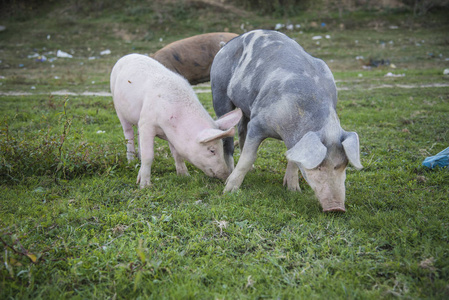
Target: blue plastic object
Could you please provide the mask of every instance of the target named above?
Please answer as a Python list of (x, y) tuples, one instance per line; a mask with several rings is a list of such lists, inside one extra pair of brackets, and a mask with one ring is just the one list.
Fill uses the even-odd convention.
[(422, 164), (427, 167), (432, 168), (437, 167), (435, 166), (445, 167), (449, 166), (449, 147), (448, 147), (434, 156), (426, 157)]

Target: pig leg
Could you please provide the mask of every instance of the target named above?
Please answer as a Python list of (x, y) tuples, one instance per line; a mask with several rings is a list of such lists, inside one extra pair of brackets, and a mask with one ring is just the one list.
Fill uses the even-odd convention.
[(127, 146), (126, 144), (127, 150), (127, 157), (128, 163), (129, 163), (135, 159), (135, 155), (134, 136), (134, 132), (132, 124), (131, 124), (124, 119), (119, 116), (120, 121), (122, 126), (125, 138), (127, 141)]
[(289, 161), (288, 162), (286, 172), (283, 181), (283, 186), (287, 185), (288, 190), (293, 191), (301, 191), (299, 184), (299, 180), (298, 171), (299, 169), (295, 162)]
[(245, 144), (238, 163), (235, 169), (228, 178), (226, 182), (226, 186), (223, 192), (231, 192), (235, 191), (239, 188), (242, 183), (247, 172), (251, 170), (252, 166), (256, 159), (257, 155), (257, 150), (261, 143), (265, 138), (265, 137), (256, 134), (257, 130), (255, 130), (255, 127), (250, 127), (247, 136)]
[(239, 146), (241, 151), (243, 149), (247, 133), (247, 127), (249, 120), (248, 118), (243, 115), (241, 121), (240, 121), (238, 126), (239, 142)]
[(184, 161), (183, 157), (181, 157), (172, 144), (169, 141), (169, 145), (170, 149), (175, 161), (175, 164), (177, 172), (178, 175), (182, 175), (189, 176), (189, 173)]
[(138, 151), (137, 156), (140, 160), (141, 158), (141, 152), (140, 145), (139, 134), (139, 130), (137, 127), (137, 135), (138, 147)]
[[(221, 89), (217, 89), (214, 90), (216, 99), (223, 99), (223, 101), (218, 101), (214, 102), (214, 109), (218, 118), (232, 111), (235, 107), (229, 98), (226, 94), (226, 90), (222, 91)], [(233, 157), (234, 151), (234, 137), (228, 137), (223, 139), (224, 158), (226, 163), (231, 173), (234, 168), (234, 161)]]
[(151, 168), (154, 157), (154, 139), (156, 135), (152, 128), (148, 128), (148, 124), (144, 124), (147, 125), (140, 129), (139, 139), (139, 143), (141, 148), (141, 168), (140, 168), (136, 183), (139, 184), (140, 182), (140, 188), (143, 188), (151, 184)]

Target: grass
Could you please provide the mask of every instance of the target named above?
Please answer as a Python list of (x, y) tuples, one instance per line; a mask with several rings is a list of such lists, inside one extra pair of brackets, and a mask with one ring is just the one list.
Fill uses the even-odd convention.
[[(349, 167), (347, 182), (347, 214), (323, 214), (310, 189), (301, 178), (302, 193), (288, 192), (281, 184), (286, 163), (283, 144), (273, 139), (264, 143), (253, 171), (247, 175), (241, 190), (234, 194), (222, 194), (223, 182), (209, 178), (189, 164), (191, 177), (178, 177), (166, 143), (158, 140), (152, 188), (139, 190), (135, 184), (138, 167), (126, 164), (121, 128), (108, 98), (55, 96), (50, 100), (32, 96), (22, 97), (19, 105), (16, 97), (2, 97), (2, 115), (16, 115), (7, 121), (9, 141), (5, 137), (5, 121), (2, 126), (2, 166), (9, 166), (2, 176), (1, 238), (4, 245), (1, 287), (3, 298), (10, 296), (40, 298), (78, 297), (229, 298), (294, 298), (299, 297), (376, 298), (393, 296), (443, 298), (448, 293), (447, 280), (449, 275), (447, 185), (449, 174), (445, 169), (427, 170), (420, 164), (427, 153), (435, 153), (447, 146), (448, 132), (443, 123), (448, 112), (448, 96), (443, 89), (401, 90), (391, 94), (389, 89), (379, 89), (367, 95), (361, 91), (344, 91), (340, 93), (339, 111), (343, 126), (361, 135), (363, 171), (356, 171)], [(41, 137), (55, 135), (55, 142), (59, 141), (67, 120), (72, 120), (60, 157), (58, 144), (53, 146), (53, 164), (45, 164), (41, 155), (31, 155), (42, 142)], [(86, 145), (91, 168), (79, 168), (80, 159), (76, 157), (80, 144)], [(29, 155), (17, 158), (10, 150), (15, 144)], [(211, 94), (200, 94), (201, 99), (210, 110)], [(65, 172), (55, 170), (65, 158)], [(36, 171), (33, 166), (45, 165)]]
[[(333, 70), (339, 90), (338, 112), (344, 129), (359, 132), (363, 170), (348, 168), (346, 184), (346, 214), (323, 214), (309, 186), (300, 178), (301, 193), (288, 192), (282, 185), (286, 164), (285, 147), (281, 141), (267, 140), (259, 150), (254, 170), (247, 175), (240, 191), (223, 195), (224, 182), (208, 177), (192, 165), (188, 165), (191, 177), (178, 177), (167, 143), (157, 139), (151, 187), (140, 191), (135, 183), (139, 165), (126, 163), (124, 136), (110, 97), (65, 95), (50, 95), (51, 91), (66, 90), (71, 92), (108, 91), (109, 71), (118, 57), (131, 51), (149, 53), (171, 40), (198, 33), (208, 22), (205, 17), (178, 34), (174, 29), (155, 28), (153, 40), (135, 31), (153, 11), (130, 6), (124, 14), (111, 9), (104, 14), (83, 10), (77, 13), (83, 17), (79, 29), (62, 22), (63, 17), (8, 20), (6, 26), (23, 34), (1, 33), (1, 92), (33, 92), (22, 96), (3, 94), (0, 98), (0, 233), (1, 242), (0, 298), (59, 299), (63, 298), (246, 299), (346, 298), (353, 299), (404, 298), (446, 299), (449, 294), (449, 224), (448, 191), (449, 173), (447, 169), (428, 170), (420, 164), (426, 156), (434, 155), (448, 146), (447, 116), (449, 112), (448, 78), (441, 73), (448, 66), (444, 35), (448, 23), (442, 20), (437, 27), (430, 21), (412, 31), (387, 29), (389, 24), (408, 24), (402, 14), (396, 18), (376, 16), (386, 24), (380, 31), (369, 26), (349, 27), (352, 21), (360, 25), (368, 17), (355, 14), (345, 30), (305, 27), (311, 19), (304, 21), (304, 32), (289, 32), (310, 52), (325, 59)], [(42, 63), (27, 58), (36, 46), (41, 55), (49, 29), (52, 50), (74, 49), (75, 58)], [(366, 70), (354, 58), (358, 56), (389, 59), (397, 68), (386, 66)], [(106, 30), (114, 19), (134, 39), (128, 42)], [(274, 24), (280, 21), (251, 15), (248, 24)], [(203, 106), (213, 115), (210, 92), (198, 94)], [(80, 33), (72, 39), (55, 33), (58, 25)], [(179, 24), (186, 24), (193, 14), (166, 8), (170, 14), (182, 14)], [(312, 36), (328, 34), (332, 39), (323, 38), (318, 46)], [(398, 78), (383, 77), (388, 71), (406, 75)], [(111, 48), (111, 56), (99, 56), (98, 51)], [(415, 87), (438, 83), (441, 87)], [(385, 48), (378, 41), (381, 37), (387, 42)], [(398, 84), (416, 86), (398, 89)], [(33, 25), (27, 34), (24, 25)], [(93, 54), (99, 58), (87, 60)]]

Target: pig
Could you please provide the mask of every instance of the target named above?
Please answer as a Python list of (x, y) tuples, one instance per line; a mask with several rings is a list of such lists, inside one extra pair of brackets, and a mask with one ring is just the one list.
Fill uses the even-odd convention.
[[(242, 108), (243, 116), (238, 126), (239, 142), (241, 153), (238, 163), (226, 182), (225, 192), (232, 192), (240, 187), (246, 174), (251, 168), (256, 159), (257, 150), (262, 141), (267, 138), (274, 138), (282, 140), (287, 148), (286, 156), (288, 161), (283, 183), (289, 190), (300, 191), (298, 169), (314, 191), (324, 211), (345, 211), (345, 186), (346, 168), (349, 162), (357, 169), (361, 169), (358, 134), (354, 132), (347, 132), (342, 129), (336, 112), (337, 92), (333, 76), (329, 68), (322, 60), (312, 57), (297, 43), (282, 33), (268, 30), (253, 30), (230, 41), (217, 53), (211, 68), (211, 85), (213, 97), (213, 106), (217, 116), (224, 115), (236, 107)], [(224, 139), (224, 151), (228, 161), (232, 160), (234, 148), (233, 137)]]
[(224, 44), (238, 35), (234, 33), (220, 32), (215, 33), (210, 33), (193, 36), (188, 38), (173, 42), (156, 52), (152, 57), (171, 70), (178, 73), (184, 77), (193, 85), (200, 83), (207, 82), (210, 80), (210, 70), (212, 62), (216, 54)]
[(142, 189), (150, 184), (151, 167), (154, 155), (154, 140), (156, 136), (163, 139), (167, 140), (174, 159), (178, 175), (189, 175), (185, 162), (185, 159), (200, 169), (208, 176), (226, 179), (232, 170), (228, 166), (224, 159), (223, 144), (222, 138), (234, 136), (235, 128), (242, 115), (241, 110), (237, 109), (215, 121), (211, 117), (201, 104), (189, 83), (181, 76), (171, 71), (155, 60), (146, 56), (138, 54), (129, 54), (118, 60), (111, 72), (110, 84), (114, 105), (119, 119), (121, 123), (127, 144), (127, 158), (130, 163), (134, 158), (134, 134), (133, 125), (137, 125), (141, 167), (138, 174), (137, 181)]

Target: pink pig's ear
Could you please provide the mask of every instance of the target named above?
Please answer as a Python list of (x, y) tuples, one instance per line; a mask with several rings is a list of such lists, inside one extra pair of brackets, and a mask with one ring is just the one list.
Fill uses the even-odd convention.
[(238, 108), (224, 115), (217, 120), (215, 122), (221, 130), (227, 130), (237, 125), (240, 120), (242, 116), (242, 112), (240, 108)]
[(206, 129), (200, 132), (197, 137), (197, 141), (200, 143), (206, 143), (214, 140), (221, 139), (228, 137), (233, 137), (235, 133), (235, 129), (236, 128), (232, 127), (231, 128), (225, 131), (224, 131), (217, 129)]

